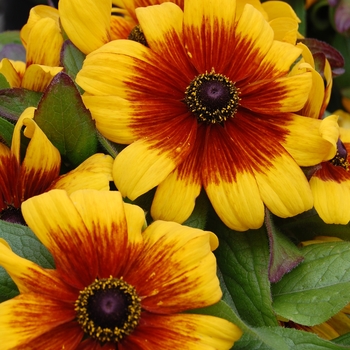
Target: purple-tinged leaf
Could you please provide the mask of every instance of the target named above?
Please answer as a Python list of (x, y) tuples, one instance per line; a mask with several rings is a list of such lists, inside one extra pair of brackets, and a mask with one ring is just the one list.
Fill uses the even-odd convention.
[(34, 119), (50, 140), (60, 152), (65, 161), (73, 167), (78, 165), (96, 152), (98, 143), (95, 126), (90, 113), (85, 106), (77, 89), (72, 79), (65, 72), (59, 72), (53, 79), (48, 87), (47, 87), (35, 113)]
[(0, 90), (0, 116), (11, 121), (17, 121), (18, 118), (26, 108), (31, 106), (35, 107), (37, 106), (42, 95), (42, 93), (28, 90), (21, 88), (13, 88), (11, 89), (6, 89)]
[(285, 235), (281, 234), (275, 225), (272, 218), (272, 214), (266, 210), (265, 220), (265, 224), (269, 240), (270, 249), (269, 272), (269, 278), (270, 282), (275, 283), (279, 281), (283, 276), (285, 274), (289, 272), (303, 261), (303, 256), (300, 251)]
[(306, 38), (299, 41), (303, 42), (307, 46), (313, 55), (313, 56), (320, 53), (325, 55), (331, 66), (333, 76), (337, 76), (344, 73), (344, 63), (345, 65), (344, 59), (342, 55), (339, 51), (329, 44), (325, 42), (316, 39), (310, 38)]

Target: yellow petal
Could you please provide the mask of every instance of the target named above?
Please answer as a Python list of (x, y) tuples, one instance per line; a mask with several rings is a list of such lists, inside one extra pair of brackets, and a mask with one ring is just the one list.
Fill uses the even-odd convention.
[(319, 163), (325, 160), (330, 160), (335, 156), (336, 150), (336, 143), (339, 137), (339, 127), (337, 123), (337, 116), (332, 115), (322, 120), (311, 118), (302, 117), (295, 115), (293, 120), (288, 126), (289, 133), (283, 146), (292, 156), (299, 166), (311, 166)]
[(99, 153), (90, 157), (73, 170), (59, 177), (55, 182), (51, 184), (50, 189), (64, 189), (70, 194), (75, 191), (83, 189), (109, 190), (109, 182), (113, 181), (112, 174), (113, 157)]
[(62, 37), (58, 23), (54, 20), (50, 18), (43, 18), (38, 21), (33, 27), (29, 35), (27, 44), (26, 59), (27, 67), (33, 64), (37, 64), (55, 67), (59, 66), (60, 62), (60, 53), (63, 42), (63, 37)]
[(44, 295), (36, 294), (25, 294), (6, 301), (0, 304), (0, 331), (1, 345), (3, 349), (16, 349), (25, 348), (26, 344), (32, 340), (56, 327), (74, 319), (75, 315), (74, 308), (71, 303), (65, 303), (61, 301), (52, 299)]
[(6, 242), (1, 242), (0, 247), (0, 264), (9, 274), (19, 289), (20, 293), (37, 293), (63, 300), (75, 300), (77, 292), (61, 281), (60, 277), (55, 270), (47, 270), (30, 261), (19, 256), (13, 252)]
[(199, 194), (202, 186), (200, 176), (198, 172), (199, 166), (193, 159), (196, 159), (195, 155), (190, 154), (182, 164), (166, 177), (166, 179), (158, 185), (152, 204), (151, 211), (152, 217), (156, 220), (161, 220), (174, 221), (182, 224), (191, 214), (195, 206), (195, 201)]
[(21, 80), (20, 76), (16, 70), (11, 62), (11, 61), (6, 58), (5, 58), (1, 60), (0, 65), (0, 73), (5, 77), (9, 84), (11, 88), (20, 87), (21, 85)]
[[(48, 249), (54, 257), (56, 268), (61, 275), (62, 280), (74, 287), (82, 289), (93, 282), (97, 275), (98, 266), (95, 248), (95, 243), (91, 234), (86, 227), (84, 222), (71, 199), (65, 191), (61, 190), (53, 190), (41, 195), (33, 197), (24, 202), (21, 207), (23, 216), (28, 225), (33, 231), (39, 239)], [(90, 210), (104, 210), (99, 208), (90, 208)], [(95, 191), (98, 193), (104, 193), (108, 191)], [(88, 268), (86, 267), (87, 261), (89, 262)], [(105, 232), (100, 232), (101, 236)]]
[[(125, 278), (129, 283), (135, 286), (142, 300), (142, 305), (144, 309), (152, 312), (165, 314), (178, 312), (190, 309), (202, 307), (213, 304), (220, 300), (222, 294), (216, 274), (216, 261), (214, 255), (211, 251), (210, 240), (211, 233), (181, 225), (173, 222), (155, 221), (143, 231), (144, 248)], [(143, 276), (143, 283), (139, 279), (139, 275)]]
[(26, 70), (23, 77), (22, 82), (22, 87), (26, 89), (36, 91), (40, 91), (40, 92), (44, 91), (51, 81), (54, 76), (64, 69), (61, 67), (52, 67), (34, 64), (31, 64)]
[(176, 157), (178, 157), (175, 150), (162, 151), (151, 148), (149, 144), (142, 140), (138, 140), (127, 147), (119, 153), (114, 162), (113, 169), (113, 176), (117, 189), (122, 193), (123, 197), (127, 197), (132, 200), (145, 193), (163, 181), (176, 166)]
[[(136, 138), (131, 127), (131, 116), (133, 112), (133, 108), (130, 103), (130, 102), (117, 96), (91, 96), (87, 94), (83, 94), (83, 100), (85, 105), (90, 111), (96, 123), (96, 128), (108, 139), (120, 144), (129, 144), (136, 140)], [(117, 109), (118, 113), (114, 113)], [(113, 114), (113, 120), (111, 117)]]
[[(100, 278), (107, 278), (110, 276), (118, 276), (126, 271), (131, 254), (137, 254), (142, 247), (141, 228), (139, 225), (142, 217), (142, 226), (144, 222), (144, 214), (141, 208), (133, 208), (132, 213), (128, 207), (129, 214), (133, 214), (138, 225), (138, 233), (134, 228), (129, 238), (127, 223), (122, 198), (119, 192), (115, 191), (102, 191), (86, 190), (74, 192), (70, 197), (76, 209), (81, 217), (94, 244), (99, 268), (96, 276)], [(110, 250), (113, 246), (117, 247), (111, 255)]]
[(110, 35), (110, 26), (112, 5), (111, 0), (100, 0), (97, 2), (93, 0), (76, 1), (66, 0), (61, 0), (59, 3), (59, 12), (62, 25), (66, 33), (75, 46), (84, 53), (87, 54), (97, 49), (111, 40)]
[(282, 154), (279, 156), (275, 156), (271, 161), (271, 166), (267, 166), (260, 172), (255, 173), (256, 180), (258, 184), (261, 197), (266, 206), (271, 212), (280, 217), (289, 217), (294, 216), (312, 208), (313, 204), (313, 200), (310, 188), (307, 179), (300, 168), (288, 154)]
[(57, 24), (58, 26), (59, 22), (59, 14), (57, 9), (51, 6), (43, 5), (38, 5), (33, 7), (32, 7), (29, 13), (29, 17), (26, 24), (23, 26), (20, 32), (21, 39), (24, 46), (27, 47), (27, 45), (29, 38), (30, 33), (32, 29), (38, 21), (44, 18), (49, 18), (54, 20)]
[(223, 222), (230, 228), (237, 231), (244, 231), (250, 229), (256, 229), (261, 227), (264, 219), (264, 207), (256, 181), (253, 175), (247, 172), (237, 173), (235, 182), (228, 182), (223, 179), (219, 179), (219, 182), (209, 180), (205, 188), (209, 198), (216, 212)]
[(318, 214), (325, 223), (332, 224), (340, 224), (345, 225), (349, 223), (350, 219), (350, 180), (338, 182), (331, 179), (322, 179), (315, 175), (310, 180), (310, 185), (314, 198), (314, 206)]
[(140, 343), (139, 339), (147, 339), (147, 343), (153, 350), (158, 348), (165, 349), (198, 350), (227, 350), (231, 349), (233, 345), (242, 335), (242, 331), (235, 325), (226, 320), (212, 316), (187, 314), (178, 314), (174, 315), (144, 315), (144, 322), (141, 321), (140, 325), (126, 340), (126, 348), (132, 349), (137, 347)]

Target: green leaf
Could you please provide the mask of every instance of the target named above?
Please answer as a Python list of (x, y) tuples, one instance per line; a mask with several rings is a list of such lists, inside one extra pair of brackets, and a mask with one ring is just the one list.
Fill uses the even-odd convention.
[(332, 342), (339, 344), (346, 345), (350, 346), (350, 332), (345, 334), (344, 334), (332, 340)]
[(73, 81), (66, 73), (60, 72), (53, 79), (44, 94), (35, 113), (34, 119), (49, 139), (60, 152), (64, 160), (74, 167), (80, 164), (89, 157), (96, 153), (98, 143), (95, 126), (90, 114), (84, 105), (80, 95)]
[(203, 229), (205, 228), (208, 213), (209, 201), (206, 195), (205, 191), (202, 191), (196, 200), (195, 208), (190, 216), (183, 224), (184, 225), (196, 228)]
[(21, 42), (20, 35), (20, 31), (5, 31), (1, 33), (0, 34), (0, 44), (3, 45), (14, 43), (18, 44), (22, 44)]
[(5, 89), (0, 91), (0, 116), (1, 116), (9, 120), (16, 121), (25, 109), (31, 106), (36, 108), (43, 93), (28, 90), (21, 88), (13, 88), (11, 89)]
[(0, 118), (0, 141), (3, 141), (9, 148), (11, 145), (12, 137), (14, 129), (14, 125), (6, 120), (2, 118)]
[(237, 342), (235, 343), (234, 350), (302, 350), (339, 350), (350, 349), (350, 347), (343, 346), (320, 338), (315, 334), (288, 328), (278, 327), (260, 327), (243, 334), (242, 338)]
[(266, 232), (264, 228), (257, 230), (251, 230), (243, 233), (234, 231), (229, 229), (219, 220), (211, 217), (208, 222), (208, 229), (216, 233), (219, 238), (219, 248), (214, 252), (217, 258), (217, 262), (222, 275), (222, 280), (230, 296), (234, 309), (236, 309), (241, 319), (252, 326), (277, 326), (277, 321), (272, 306), (272, 302), (270, 288), (270, 283), (268, 279), (269, 247)]
[[(46, 248), (37, 238), (34, 234), (28, 227), (17, 224), (13, 224), (0, 220), (0, 237), (6, 240), (9, 244), (14, 252), (20, 256), (32, 261), (46, 268), (54, 268), (54, 264), (52, 256)], [(18, 294), (18, 290), (16, 286), (5, 270), (0, 266), (0, 302), (13, 297)]]
[(284, 274), (290, 271), (298, 265), (303, 259), (303, 257), (299, 250), (285, 235), (281, 234), (280, 230), (276, 226), (273, 220), (272, 214), (266, 209), (265, 224), (267, 231), (269, 239), (270, 253), (269, 276), (270, 282), (276, 282), (280, 280)]
[(350, 242), (330, 242), (310, 245), (301, 249), (305, 259), (302, 263), (288, 274), (283, 277), (279, 282), (272, 286), (273, 302), (274, 310), (280, 315), (297, 323), (310, 326), (324, 322), (342, 309), (350, 300), (349, 288), (350, 288)]
[[(66, 40), (62, 46), (61, 55), (61, 64), (64, 68), (66, 73), (71, 77), (73, 81), (75, 81), (76, 75), (81, 69), (86, 55), (79, 50), (70, 40)], [(78, 90), (82, 95), (83, 90), (77, 85)]]
[(0, 90), (7, 89), (11, 88), (10, 87), (10, 85), (7, 80), (3, 74), (0, 74)]

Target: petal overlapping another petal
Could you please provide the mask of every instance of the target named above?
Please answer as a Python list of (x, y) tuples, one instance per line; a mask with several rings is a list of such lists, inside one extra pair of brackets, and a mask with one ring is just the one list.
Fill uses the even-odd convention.
[[(255, 84), (245, 85), (240, 88), (242, 99), (242, 106), (257, 113), (268, 114), (274, 111), (274, 113), (295, 112), (302, 108), (307, 100), (312, 84), (311, 73), (305, 73), (297, 76), (284, 77), (267, 81), (260, 81)], [(262, 104), (261, 101), (265, 101)]]
[(93, 0), (75, 1), (63, 0), (59, 2), (59, 9), (60, 19), (63, 27), (68, 36), (75, 46), (84, 53), (87, 54), (97, 49), (111, 40), (110, 33), (111, 12), (112, 6), (111, 0), (101, 0), (97, 2)]
[(21, 80), (20, 76), (13, 65), (9, 59), (5, 58), (3, 58), (0, 63), (0, 72), (5, 78), (9, 84), (11, 88), (21, 87)]
[[(121, 151), (115, 159), (113, 167), (113, 176), (115, 184), (122, 194), (132, 200), (156, 186), (164, 180), (175, 168), (179, 164), (183, 161), (191, 149), (194, 141), (195, 134), (194, 129), (187, 131), (189, 134), (184, 133), (180, 134), (177, 129), (173, 130), (166, 129), (160, 130), (163, 135), (151, 143), (141, 139), (133, 143)], [(128, 169), (127, 173), (124, 169)]]
[(162, 315), (152, 315), (145, 313), (143, 321), (141, 318), (140, 326), (126, 340), (125, 344), (121, 344), (120, 350), (135, 349), (171, 349), (175, 348), (183, 350), (230, 350), (233, 345), (241, 336), (242, 332), (238, 327), (223, 319), (205, 315), (182, 314), (161, 316)]
[(53, 67), (58, 67), (60, 64), (60, 53), (63, 42), (63, 38), (57, 21), (48, 17), (40, 19), (31, 30), (28, 38), (26, 56), (26, 63), (27, 67), (33, 64), (38, 64)]
[(336, 146), (339, 136), (339, 127), (337, 123), (338, 116), (332, 115), (322, 120), (321, 120), (294, 115), (292, 120), (288, 124), (289, 133), (283, 143), (284, 148), (288, 151), (300, 167), (301, 166), (311, 166), (320, 163), (325, 160), (330, 160), (336, 155)]
[(280, 149), (280, 155), (272, 158), (269, 165), (261, 167), (260, 171), (255, 172), (255, 176), (259, 189), (261, 197), (266, 206), (271, 212), (280, 217), (291, 217), (301, 213), (312, 208), (313, 204), (313, 197), (307, 180), (301, 169), (285, 150)]
[(22, 124), (25, 126), (24, 135), (30, 139), (22, 165), (21, 170), (21, 186), (23, 190), (23, 198), (24, 200), (45, 191), (50, 185), (59, 175), (61, 160), (59, 152), (51, 143), (43, 132), (38, 126), (33, 119), (35, 108), (30, 107), (24, 111), (17, 123), (15, 132), (17, 133)]
[[(135, 216), (135, 220), (139, 227), (133, 229), (132, 235), (128, 236), (128, 227), (122, 198), (119, 192), (113, 191), (110, 192), (106, 191), (98, 192), (91, 190), (74, 192), (70, 197), (76, 209), (83, 221), (91, 237), (92, 242), (99, 242), (93, 246), (96, 252), (98, 268), (96, 276), (99, 278), (107, 278), (110, 276), (118, 276), (126, 271), (130, 253), (136, 255), (142, 249), (141, 229), (144, 222), (144, 214), (141, 208), (133, 208), (132, 214)], [(113, 254), (110, 254), (110, 250), (115, 246), (119, 249), (114, 249)]]
[(38, 293), (58, 300), (73, 301), (76, 299), (78, 293), (77, 290), (73, 289), (62, 281), (55, 270), (46, 270), (34, 263), (19, 256), (13, 252), (8, 245), (0, 241), (0, 264), (9, 274), (19, 289), (20, 293)]
[(0, 304), (0, 313), (1, 325), (0, 330), (1, 346), (5, 349), (25, 348), (26, 344), (36, 338), (60, 325), (70, 322), (75, 318), (75, 311), (71, 304), (49, 298), (45, 295), (25, 293)]
[(204, 187), (213, 206), (216, 212), (223, 222), (230, 228), (238, 231), (242, 231), (252, 228), (258, 228), (262, 225), (264, 217), (264, 207), (254, 175), (250, 165), (254, 161), (244, 150), (244, 139), (241, 139), (239, 134), (235, 134), (235, 142), (232, 141), (227, 133), (222, 131), (220, 128), (212, 128), (210, 132), (210, 143), (208, 143), (203, 162), (202, 169), (202, 179)]
[[(235, 42), (235, 36), (234, 32), (236, 5), (235, 1), (223, 0), (219, 6), (214, 2), (210, 1), (206, 1), (205, 6), (201, 0), (194, 0), (192, 1), (186, 1), (184, 5), (184, 43), (191, 61), (199, 73), (200, 72), (211, 71), (213, 67), (217, 72), (224, 72), (223, 67), (227, 64), (228, 60), (233, 59), (235, 51), (229, 43)], [(240, 64), (244, 66), (245, 61)]]
[(202, 133), (198, 131), (195, 143), (192, 151), (180, 165), (171, 173), (167, 176), (165, 180), (158, 185), (152, 204), (151, 211), (152, 217), (156, 220), (161, 220), (174, 221), (182, 224), (191, 214), (195, 206), (195, 201), (201, 191), (202, 183), (200, 172), (201, 166), (201, 156), (204, 146)]
[[(155, 221), (143, 231), (144, 247), (142, 252), (134, 262), (133, 267), (124, 278), (134, 286), (142, 300), (142, 307), (148, 311), (163, 314), (180, 312), (185, 310), (207, 306), (215, 303), (220, 300), (222, 294), (216, 274), (216, 259), (211, 251), (210, 240), (212, 233), (184, 226), (173, 222)], [(143, 276), (142, 281), (139, 276)]]
[(55, 75), (64, 69), (61, 67), (53, 67), (35, 64), (32, 64), (26, 69), (22, 79), (22, 87), (29, 90), (41, 92), (45, 90)]
[[(22, 213), (28, 225), (34, 232), (39, 239), (48, 249), (54, 257), (56, 269), (61, 275), (64, 282), (79, 289), (83, 289), (92, 282), (96, 278), (98, 270), (96, 251), (92, 237), (74, 204), (65, 191), (61, 190), (53, 190), (39, 196), (35, 196), (26, 201), (22, 205)], [(86, 261), (89, 261), (89, 269), (86, 269)]]
[(318, 214), (325, 223), (330, 224), (340, 224), (345, 225), (349, 223), (350, 219), (350, 206), (346, 204), (350, 202), (350, 174), (343, 168), (339, 166), (335, 166), (329, 162), (325, 162), (320, 165), (321, 169), (317, 170), (310, 179), (310, 185), (314, 198), (314, 206)]

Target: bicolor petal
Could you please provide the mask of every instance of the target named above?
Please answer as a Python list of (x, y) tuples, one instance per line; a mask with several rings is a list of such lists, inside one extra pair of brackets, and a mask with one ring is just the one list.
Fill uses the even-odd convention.
[[(144, 242), (144, 248), (138, 258), (134, 261), (133, 266), (143, 278), (143, 283), (135, 279), (136, 275), (129, 272), (125, 277), (131, 284), (135, 285), (142, 299), (142, 307), (148, 311), (163, 314), (179, 312), (193, 308), (198, 308), (218, 302), (222, 294), (216, 274), (216, 267), (215, 258), (211, 251), (209, 239), (211, 233), (170, 222), (156, 221), (146, 228), (143, 234)], [(168, 267), (171, 260), (175, 269), (164, 269), (164, 265)]]

